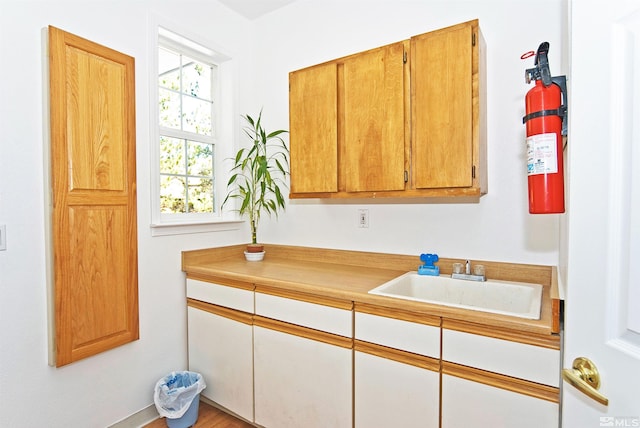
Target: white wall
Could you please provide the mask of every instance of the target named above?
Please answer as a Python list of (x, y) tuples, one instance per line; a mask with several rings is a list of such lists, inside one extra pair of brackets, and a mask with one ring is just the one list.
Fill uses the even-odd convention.
[[(7, 224), (7, 250), (0, 255), (0, 427), (103, 427), (108, 426), (152, 404), (154, 383), (171, 370), (186, 370), (186, 315), (183, 274), (180, 269), (180, 250), (238, 243), (242, 238), (239, 231), (151, 238), (150, 196), (149, 85), (158, 81), (149, 79), (151, 23), (158, 15), (166, 21), (181, 23), (186, 29), (212, 41), (234, 55), (245, 67), (250, 31), (249, 22), (214, 2), (199, 2), (197, 14), (192, 4), (182, 1), (86, 1), (66, 2), (53, 1), (12, 1), (0, 3), (0, 83), (0, 131), (0, 224)], [(42, 32), (49, 24), (136, 57), (136, 91), (140, 340), (59, 369), (47, 366), (47, 326), (44, 230), (45, 219), (43, 174), (44, 140), (48, 120), (44, 118)], [(246, 97), (247, 85), (242, 85), (238, 97)]]
[[(533, 4), (523, 0), (443, 1), (425, 0), (299, 0), (258, 20), (256, 32), (256, 64), (264, 64), (257, 72), (256, 97), (269, 102), (265, 115), (272, 128), (288, 122), (287, 86), (288, 72), (335, 58), (408, 38), (414, 35), (477, 18), (487, 44), (488, 82), (488, 138), (489, 192), (477, 204), (427, 203), (388, 203), (383, 200), (354, 203), (293, 200), (277, 222), (264, 221), (260, 239), (270, 242), (410, 254), (433, 251), (443, 256), (544, 264), (557, 264), (559, 216), (532, 216), (528, 214), (524, 133), (524, 96), (530, 87), (524, 81), (524, 70), (533, 66), (533, 59), (524, 61), (519, 58), (526, 51), (535, 50), (542, 41), (551, 42), (550, 61), (552, 74), (560, 74), (561, 27), (561, 1), (547, 0)], [(369, 208), (370, 226), (367, 230), (357, 228), (358, 208)]]
[[(520, 61), (520, 55), (546, 40), (551, 43), (550, 61), (554, 75), (560, 73), (561, 0), (540, 1), (535, 7), (523, 0), (432, 1), (378, 0), (301, 0), (251, 23), (213, 1), (201, 2), (140, 0), (136, 1), (51, 1), (5, 0), (0, 4), (0, 131), (0, 224), (6, 224), (8, 249), (0, 254), (0, 426), (15, 427), (106, 427), (151, 404), (153, 384), (168, 371), (186, 369), (186, 337), (183, 276), (180, 270), (180, 250), (246, 242), (248, 230), (166, 237), (150, 237), (149, 106), (149, 40), (154, 13), (181, 24), (190, 31), (223, 47), (240, 61), (238, 112), (251, 113), (264, 106), (264, 119), (269, 129), (288, 127), (287, 73), (293, 70), (478, 17), (488, 48), (488, 84), (489, 192), (478, 204), (359, 202), (292, 201), (277, 222), (266, 219), (260, 231), (264, 242), (414, 254), (432, 250), (442, 255), (528, 263), (557, 264), (558, 251), (558, 216), (534, 217), (527, 214), (523, 124), (524, 71), (533, 61)], [(43, 142), (46, 128), (41, 30), (49, 24), (136, 57), (140, 340), (60, 369), (47, 366), (44, 222)], [(355, 227), (358, 208), (369, 208), (371, 226), (366, 230)]]

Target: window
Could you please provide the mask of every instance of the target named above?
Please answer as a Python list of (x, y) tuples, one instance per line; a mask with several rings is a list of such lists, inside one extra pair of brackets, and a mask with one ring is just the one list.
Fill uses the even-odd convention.
[(215, 209), (214, 176), (213, 161), (215, 150), (214, 124), (215, 110), (213, 97), (216, 69), (215, 65), (199, 61), (174, 49), (160, 46), (158, 54), (159, 73), (158, 82), (160, 165), (160, 213), (178, 214), (199, 213), (213, 213)]
[(229, 110), (230, 100), (225, 100), (224, 94), (231, 91), (221, 91), (221, 82), (225, 77), (224, 69), (230, 59), (201, 44), (162, 27), (158, 27), (157, 57), (155, 84), (152, 89), (152, 101), (157, 107), (155, 115), (157, 125), (154, 137), (156, 155), (154, 159), (153, 226), (158, 227), (213, 223), (222, 221), (220, 194), (224, 192), (227, 175), (222, 167), (222, 159), (229, 156), (232, 146), (228, 122), (233, 121)]

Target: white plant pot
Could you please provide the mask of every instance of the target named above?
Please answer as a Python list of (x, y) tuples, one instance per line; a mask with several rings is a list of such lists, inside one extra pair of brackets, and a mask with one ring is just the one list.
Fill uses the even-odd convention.
[(265, 251), (259, 252), (250, 252), (244, 251), (245, 257), (247, 261), (259, 261), (263, 260), (265, 253)]

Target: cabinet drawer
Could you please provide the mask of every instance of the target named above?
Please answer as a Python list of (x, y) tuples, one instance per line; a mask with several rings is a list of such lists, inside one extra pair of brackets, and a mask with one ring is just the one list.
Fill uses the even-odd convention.
[(559, 387), (560, 369), (560, 351), (542, 347), (445, 329), (442, 331), (442, 360), (448, 361), (476, 368), (519, 378), (555, 387)]
[(267, 294), (255, 292), (255, 304), (256, 314), (266, 317), (346, 337), (352, 337), (352, 311), (324, 305)]
[(254, 312), (254, 295), (253, 291), (226, 285), (187, 278), (187, 289), (186, 291), (187, 297), (206, 302), (250, 313)]
[(440, 328), (435, 326), (428, 325), (370, 314), (367, 313), (355, 312), (355, 338), (364, 341), (436, 358), (440, 358)]

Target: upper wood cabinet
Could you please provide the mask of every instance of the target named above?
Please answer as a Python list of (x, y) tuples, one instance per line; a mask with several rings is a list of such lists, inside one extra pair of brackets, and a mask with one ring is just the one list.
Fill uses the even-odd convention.
[(51, 312), (54, 324), (53, 340), (55, 352), (51, 352), (50, 363), (61, 366), (139, 339), (138, 300), (135, 112), (135, 65), (134, 58), (53, 27), (49, 27), (51, 203), (51, 238), (53, 285)]
[(338, 198), (480, 196), (487, 191), (486, 167), (485, 44), (476, 20), (413, 37), (409, 39), (290, 73), (291, 198)]

